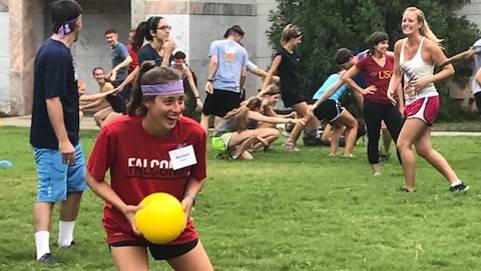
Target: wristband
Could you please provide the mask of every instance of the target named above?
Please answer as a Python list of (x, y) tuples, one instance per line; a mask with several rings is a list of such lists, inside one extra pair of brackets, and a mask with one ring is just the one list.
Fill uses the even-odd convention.
[(207, 79), (208, 82), (213, 82), (213, 79)]
[(200, 97), (198, 96), (194, 97), (197, 99), (200, 99)]

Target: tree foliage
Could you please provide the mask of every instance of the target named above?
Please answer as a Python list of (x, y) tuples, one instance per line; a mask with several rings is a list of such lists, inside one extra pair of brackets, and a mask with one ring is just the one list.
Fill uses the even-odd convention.
[[(443, 44), (446, 55), (450, 56), (468, 48), (480, 37), (478, 28), (464, 17), (458, 16), (455, 12), (471, 1), (467, 0), (423, 0), (419, 1), (397, 0), (277, 0), (278, 9), (271, 12), (269, 19), (272, 25), (267, 34), (272, 48), (277, 49), (280, 45), (279, 41), (283, 27), (289, 23), (295, 24), (303, 28), (303, 44), (296, 50), (301, 59), (301, 75), (310, 94), (314, 92), (330, 73), (336, 72), (337, 68), (333, 60), (337, 48), (346, 47), (354, 51), (359, 51), (366, 48), (364, 39), (374, 31), (385, 31), (390, 37), (391, 50), (396, 40), (402, 38), (401, 26), (402, 16), (405, 9), (410, 6), (415, 6), (423, 10), (434, 33), (440, 38), (444, 39)], [(456, 66), (456, 81), (461, 82), (466, 82), (466, 76), (470, 74), (470, 64), (463, 63)]]

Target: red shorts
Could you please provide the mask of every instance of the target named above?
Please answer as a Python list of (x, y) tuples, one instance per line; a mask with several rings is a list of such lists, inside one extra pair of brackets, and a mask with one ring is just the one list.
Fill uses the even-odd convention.
[(420, 98), (416, 100), (410, 104), (405, 107), (404, 112), (406, 119), (417, 118), (423, 121), (428, 125), (431, 126), (434, 122), (439, 111), (440, 103), (439, 96), (433, 96), (427, 97)]

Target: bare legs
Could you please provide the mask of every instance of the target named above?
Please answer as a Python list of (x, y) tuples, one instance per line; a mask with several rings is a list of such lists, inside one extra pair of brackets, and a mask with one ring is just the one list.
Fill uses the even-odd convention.
[(425, 159), (447, 179), (451, 184), (460, 180), (444, 157), (432, 148), (431, 139), (431, 127), (427, 126), (422, 120), (413, 118), (414, 119), (407, 119), (402, 128), (397, 142), (397, 146), (401, 156), (402, 164), (405, 177), (406, 187), (407, 191), (414, 191), (415, 187), (415, 158), (414, 154), (411, 150), (411, 148), (414, 144), (417, 154)]
[(340, 116), (335, 121), (331, 123), (334, 129), (331, 141), (330, 154), (335, 156), (339, 144), (339, 140), (341, 136), (344, 131), (344, 125), (345, 127), (345, 134), (346, 132), (345, 141), (345, 145), (344, 156), (348, 157), (352, 156), (353, 147), (356, 139), (358, 126), (357, 120), (346, 110), (343, 110)]
[[(306, 125), (309, 126), (309, 122), (311, 121), (313, 116), (312, 112), (308, 110), (308, 106), (306, 102), (302, 102), (291, 106), (296, 111), (298, 118), (304, 118), (306, 122)], [(301, 133), (304, 128), (304, 125), (296, 124), (294, 128), (286, 141), (286, 143), (295, 145)]]
[[(122, 247), (111, 247), (111, 252), (113, 260), (118, 271), (145, 271), (149, 270), (149, 262), (146, 248), (138, 246), (126, 246)], [(170, 266), (177, 271), (211, 271), (213, 268), (208, 256), (200, 240), (197, 245), (192, 250), (185, 254), (178, 257), (167, 260)]]

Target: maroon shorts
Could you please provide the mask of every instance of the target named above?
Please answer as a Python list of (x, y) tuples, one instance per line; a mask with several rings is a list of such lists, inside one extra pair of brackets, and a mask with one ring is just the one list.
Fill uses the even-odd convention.
[(434, 122), (439, 111), (440, 103), (439, 96), (434, 96), (430, 97), (426, 97), (420, 98), (416, 100), (410, 104), (405, 106), (404, 112), (406, 119), (417, 118), (425, 122), (429, 126), (433, 125)]

